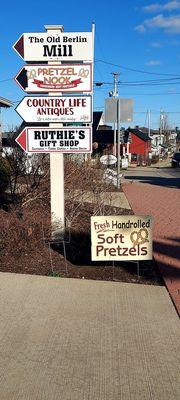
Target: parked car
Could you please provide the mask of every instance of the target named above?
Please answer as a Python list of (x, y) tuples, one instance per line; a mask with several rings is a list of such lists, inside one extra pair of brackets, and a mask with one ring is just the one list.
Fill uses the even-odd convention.
[(172, 167), (180, 167), (180, 152), (177, 152), (176, 154), (175, 152), (172, 158)]

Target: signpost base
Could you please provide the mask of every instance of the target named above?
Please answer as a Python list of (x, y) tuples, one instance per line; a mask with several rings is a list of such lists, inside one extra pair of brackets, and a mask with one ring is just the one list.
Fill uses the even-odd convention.
[[(130, 260), (132, 261), (128, 261), (128, 263), (131, 262), (136, 264), (137, 266), (137, 276), (139, 280), (140, 277), (140, 264), (138, 260), (136, 261), (134, 261)], [(122, 282), (118, 280), (115, 278), (115, 269), (114, 260), (112, 263), (113, 277), (113, 281)]]

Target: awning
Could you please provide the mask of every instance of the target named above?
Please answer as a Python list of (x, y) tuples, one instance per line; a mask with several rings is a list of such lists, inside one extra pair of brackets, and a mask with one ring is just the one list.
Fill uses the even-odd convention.
[(0, 107), (3, 107), (8, 108), (12, 106), (13, 105), (12, 102), (4, 98), (0, 97)]

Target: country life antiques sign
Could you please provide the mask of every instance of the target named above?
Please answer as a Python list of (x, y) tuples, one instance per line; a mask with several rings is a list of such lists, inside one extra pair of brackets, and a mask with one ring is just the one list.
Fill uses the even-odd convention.
[(29, 97), (28, 96), (23, 98), (23, 99), (16, 108), (17, 113), (27, 122), (60, 123), (90, 123), (92, 120), (92, 96), (84, 96), (64, 97), (60, 96), (56, 97), (50, 96), (37, 97), (39, 96)]
[(25, 128), (16, 139), (16, 141), (21, 147), (24, 151), (31, 153), (52, 153), (90, 153), (92, 148), (92, 127), (77, 127), (73, 126), (71, 127), (66, 127), (58, 128), (30, 127)]
[(26, 61), (39, 61), (43, 62), (50, 61), (58, 61), (62, 62), (71, 61), (93, 61), (93, 36), (92, 32), (68, 32), (64, 33), (53, 31), (55, 32), (35, 33), (24, 33), (16, 42), (13, 47), (16, 52)]
[(18, 73), (15, 78), (15, 80), (24, 91), (30, 93), (36, 93), (59, 92), (67, 92), (71, 93), (74, 92), (79, 93), (77, 92), (89, 93), (93, 91), (92, 84), (92, 64), (61, 64), (57, 65), (53, 64), (42, 64), (40, 65), (25, 65)]
[(148, 260), (152, 259), (152, 218), (149, 216), (133, 216), (129, 215), (127, 216), (95, 216), (91, 217), (91, 249), (92, 261), (113, 261)]

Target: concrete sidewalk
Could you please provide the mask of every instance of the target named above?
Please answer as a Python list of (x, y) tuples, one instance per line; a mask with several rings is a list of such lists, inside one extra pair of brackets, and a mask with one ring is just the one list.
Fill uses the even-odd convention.
[(135, 214), (149, 214), (153, 216), (153, 227), (154, 255), (167, 287), (175, 305), (180, 314), (180, 193), (179, 189), (158, 186), (142, 183), (123, 183), (123, 190)]
[(91, 281), (0, 273), (0, 369), (1, 375), (0, 400), (144, 400), (178, 400), (180, 396), (180, 377), (178, 372), (180, 361), (179, 320), (165, 287), (129, 284), (113, 282)]

